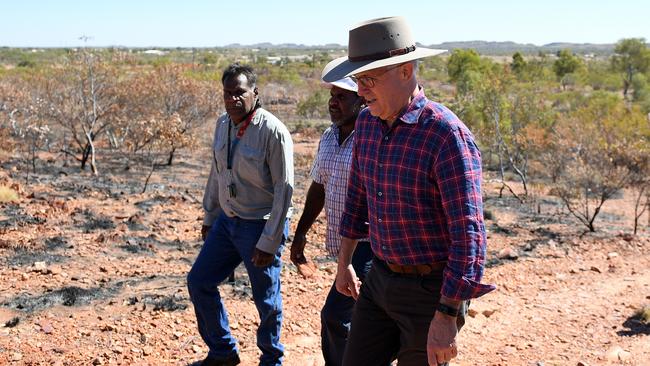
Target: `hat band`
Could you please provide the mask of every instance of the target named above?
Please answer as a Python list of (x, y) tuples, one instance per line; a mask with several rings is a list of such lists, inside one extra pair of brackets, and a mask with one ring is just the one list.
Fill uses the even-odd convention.
[(413, 45), (408, 47), (386, 51), (378, 53), (367, 55), (358, 56), (352, 57), (348, 56), (348, 60), (351, 62), (355, 62), (375, 60), (379, 60), (406, 54), (415, 51), (416, 47), (417, 46)]

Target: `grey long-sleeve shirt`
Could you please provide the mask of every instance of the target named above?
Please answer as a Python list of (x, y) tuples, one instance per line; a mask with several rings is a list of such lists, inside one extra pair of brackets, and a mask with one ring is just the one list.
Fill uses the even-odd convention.
[[(205, 211), (204, 225), (211, 226), (222, 211), (229, 217), (239, 217), (245, 219), (267, 219), (266, 225), (256, 247), (266, 253), (275, 253), (279, 247), (283, 232), (285, 218), (291, 217), (292, 209), (291, 199), (294, 185), (293, 143), (289, 132), (285, 125), (269, 112), (260, 107), (232, 154), (232, 170), (227, 170), (228, 140), (228, 124), (231, 124), (231, 142), (238, 131), (227, 114), (222, 115), (217, 119), (213, 144), (213, 156), (211, 169), (203, 199), (203, 207)], [(236, 190), (236, 196), (231, 198), (227, 186), (234, 183)]]

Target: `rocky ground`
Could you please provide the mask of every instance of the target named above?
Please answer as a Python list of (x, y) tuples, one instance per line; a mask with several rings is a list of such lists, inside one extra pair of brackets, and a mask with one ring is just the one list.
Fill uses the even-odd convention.
[[(185, 277), (200, 247), (201, 197), (207, 171), (201, 162), (205, 152), (189, 153), (173, 166), (156, 171), (146, 193), (140, 193), (147, 171), (125, 170), (120, 164), (107, 165), (98, 179), (77, 172), (75, 166), (63, 167), (57, 157), (44, 157), (38, 172), (25, 182), (25, 171), (9, 157), (3, 157), (0, 184), (13, 185), (20, 192), (20, 202), (0, 205), (0, 365), (189, 365), (205, 356), (206, 349), (196, 331), (194, 316), (185, 285)], [(510, 197), (498, 198), (498, 185), (486, 176), (485, 192), (489, 234), (489, 258), (484, 281), (497, 284), (499, 290), (473, 302), (469, 320), (459, 337), (460, 354), (451, 365), (650, 365), (650, 327), (634, 317), (637, 310), (650, 303), (650, 235), (646, 226), (638, 236), (631, 236), (631, 198), (624, 194), (607, 204), (598, 224), (598, 233), (581, 235), (584, 230), (541, 187), (525, 205)], [(319, 312), (334, 277), (335, 265), (323, 249), (325, 226), (322, 217), (308, 238), (311, 245), (306, 252), (319, 269), (314, 277), (304, 280), (288, 260), (288, 249), (283, 256), (286, 261), (282, 274), (285, 314), (282, 338), (287, 348), (285, 365), (324, 365), (320, 353)], [(234, 333), (239, 340), (243, 365), (255, 365), (259, 354), (254, 340), (257, 318), (245, 272), (239, 268), (236, 283), (221, 286)], [(304, 201), (308, 167), (316, 140), (297, 137), (296, 216), (291, 225), (294, 229)]]

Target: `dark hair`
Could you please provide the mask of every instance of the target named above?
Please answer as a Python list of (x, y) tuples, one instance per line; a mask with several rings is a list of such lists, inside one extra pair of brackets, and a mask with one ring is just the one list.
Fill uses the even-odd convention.
[(232, 77), (236, 77), (242, 74), (247, 77), (248, 85), (252, 87), (256, 85), (257, 76), (252, 67), (248, 65), (242, 65), (238, 63), (233, 63), (227, 67), (224, 71), (222, 75), (222, 85), (228, 79)]

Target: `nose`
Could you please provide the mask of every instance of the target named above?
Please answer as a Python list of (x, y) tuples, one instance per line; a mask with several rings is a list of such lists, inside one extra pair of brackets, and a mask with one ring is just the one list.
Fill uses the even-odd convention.
[(371, 88), (366, 87), (364, 83), (358, 83), (358, 89), (357, 94), (360, 96), (365, 98), (367, 96), (370, 89)]
[(338, 105), (338, 101), (333, 97), (330, 97), (328, 103), (329, 107), (336, 107)]

